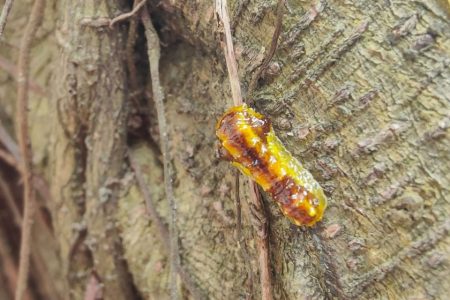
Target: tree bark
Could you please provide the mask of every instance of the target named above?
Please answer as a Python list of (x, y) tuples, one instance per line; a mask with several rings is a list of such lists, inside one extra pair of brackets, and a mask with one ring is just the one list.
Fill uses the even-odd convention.
[[(323, 222), (312, 228), (300, 228), (290, 223), (271, 199), (263, 195), (269, 214), (270, 260), (274, 299), (443, 299), (450, 291), (449, 232), (450, 141), (447, 133), (450, 123), (450, 23), (450, 7), (447, 1), (331, 1), (289, 1), (277, 52), (248, 103), (270, 118), (279, 137), (321, 184), (329, 199)], [(170, 211), (164, 192), (162, 163), (155, 109), (146, 105), (151, 91), (143, 28), (138, 27), (133, 56), (138, 75), (136, 80), (128, 71), (126, 47), (128, 20), (109, 28), (106, 21), (131, 9), (131, 4), (124, 1), (59, 1), (48, 5), (40, 41), (33, 50), (31, 80), (48, 87), (45, 95), (33, 92), (30, 110), (31, 136), (36, 166), (49, 180), (52, 200), (45, 203), (50, 208), (57, 247), (61, 277), (55, 279), (62, 294), (83, 300), (90, 278), (95, 277), (102, 283), (104, 299), (168, 299), (170, 292), (168, 252), (153, 221), (147, 216), (144, 202), (127, 157), (128, 148), (144, 176), (158, 210), (168, 223)], [(149, 9), (162, 43), (160, 69), (173, 167), (181, 265), (208, 299), (260, 298), (259, 276), (249, 276), (249, 269), (258, 274), (258, 258), (245, 187), (240, 188), (243, 211), (243, 243), (237, 243), (233, 168), (215, 156), (215, 121), (233, 103), (212, 1), (149, 1)], [(241, 1), (228, 3), (244, 99), (251, 78), (269, 47), (276, 21), (276, 1)], [(19, 17), (13, 9), (4, 37), (11, 42), (20, 35), (9, 28)], [(2, 56), (13, 58), (13, 50), (0, 50)], [(0, 116), (10, 117), (12, 112), (0, 108)], [(1, 89), (10, 97), (9, 87), (2, 83)], [(245, 247), (251, 259), (244, 258), (241, 247)], [(48, 55), (48, 63), (44, 65), (39, 59)], [(55, 39), (45, 36), (50, 31)]]
[(104, 285), (105, 298), (132, 299), (138, 295), (122, 255), (124, 251), (116, 222), (117, 203), (126, 165), (126, 141), (128, 112), (125, 55), (125, 31), (123, 26), (116, 26), (115, 31), (102, 24), (101, 20), (112, 18), (116, 12), (128, 8), (118, 3), (111, 3), (104, 1), (85, 3), (67, 1), (58, 4), (58, 9), (64, 17), (58, 29), (63, 46), (59, 69), (55, 72), (56, 78), (54, 87), (55, 95), (51, 118), (54, 122), (53, 141), (50, 151), (52, 172), (53, 218), (56, 228), (56, 234), (61, 240), (61, 253), (64, 269), (67, 273), (69, 286), (74, 298), (81, 298), (84, 293), (86, 282), (92, 272), (97, 274)]

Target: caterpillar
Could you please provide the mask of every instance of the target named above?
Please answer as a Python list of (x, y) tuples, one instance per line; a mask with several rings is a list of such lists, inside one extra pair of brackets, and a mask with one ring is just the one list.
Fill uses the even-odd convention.
[(248, 176), (253, 180), (276, 201), (282, 212), (291, 222), (299, 226), (311, 226), (321, 220), (327, 204), (327, 200), (321, 187), (308, 170), (306, 170), (298, 160), (292, 156), (275, 134), (270, 120), (266, 117), (244, 104), (232, 107), (223, 114), (216, 125), (216, 133), (221, 145), (221, 152), (224, 158), (228, 160), (244, 174)]

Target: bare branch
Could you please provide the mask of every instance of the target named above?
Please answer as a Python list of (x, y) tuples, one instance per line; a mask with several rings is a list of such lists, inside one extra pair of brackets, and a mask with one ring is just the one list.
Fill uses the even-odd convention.
[(84, 26), (88, 26), (96, 28), (108, 26), (111, 30), (113, 28), (114, 24), (120, 22), (136, 15), (139, 10), (144, 6), (147, 0), (143, 0), (137, 4), (136, 5), (136, 1), (134, 2), (133, 9), (129, 12), (121, 14), (118, 16), (112, 19), (107, 18), (103, 17), (99, 18), (85, 18), (81, 20), (80, 24)]
[[(17, 283), (17, 274), (18, 270), (15, 261), (15, 254), (10, 247), (10, 243), (7, 237), (5, 232), (0, 228), (0, 256), (2, 263), (2, 272), (3, 276), (2, 277), (6, 279), (6, 283), (10, 290), (13, 290)], [(24, 295), (24, 300), (29, 300), (33, 299), (28, 291)]]
[(166, 121), (164, 104), (163, 102), (164, 96), (160, 82), (159, 73), (160, 47), (160, 42), (156, 31), (153, 25), (146, 7), (144, 6), (141, 19), (144, 25), (147, 42), (147, 48), (150, 67), (150, 72), (152, 84), (153, 98), (156, 107), (159, 129), (161, 140), (161, 149), (163, 156), (164, 179), (166, 196), (169, 202), (170, 212), (170, 222), (169, 226), (170, 234), (170, 256), (171, 268), (170, 272), (171, 282), (171, 299), (179, 299), (178, 280), (176, 271), (180, 265), (178, 238), (176, 206), (172, 183), (172, 172), (168, 133)]
[(14, 168), (20, 173), (22, 172), (22, 170), (19, 164), (13, 155), (12, 155), (5, 151), (1, 149), (0, 150), (0, 159), (2, 160)]
[[(6, 148), (7, 152), (0, 150), (0, 159), (7, 163), (16, 169), (19, 173), (23, 174), (22, 161), (22, 157), (19, 152), (19, 148), (17, 144), (2, 125), (0, 121), (0, 143)], [(33, 173), (33, 187), (38, 193), (41, 199), (45, 201), (50, 201), (51, 198), (48, 184), (41, 174)]]
[(260, 225), (261, 226), (258, 230), (258, 238), (257, 243), (259, 251), (259, 258), (261, 289), (262, 300), (272, 300), (272, 287), (270, 269), (269, 243), (268, 238), (268, 225), (266, 213), (263, 204), (261, 195), (255, 182), (250, 180), (250, 200), (260, 214), (264, 219)]
[(164, 246), (168, 249), (170, 249), (170, 241), (169, 232), (167, 227), (158, 213), (150, 195), (150, 192), (144, 179), (139, 166), (136, 161), (134, 154), (131, 150), (128, 150), (128, 156), (130, 163), (135, 175), (136, 179), (146, 206), (147, 213), (150, 217), (153, 222), (155, 223), (159, 233)]
[[(143, 177), (139, 166), (135, 158), (133, 153), (129, 149), (128, 156), (131, 166), (134, 171), (137, 182), (140, 190), (145, 202), (148, 215), (156, 226), (159, 233), (161, 239), (165, 248), (170, 251), (171, 243), (171, 239), (169, 231), (166, 224), (163, 221), (163, 220), (157, 211), (153, 201), (152, 201), (148, 187)], [(190, 275), (181, 265), (177, 265), (177, 271), (182, 281), (193, 297), (195, 299), (204, 299), (206, 298), (201, 291), (200, 291)]]
[(147, 0), (141, 0), (136, 6), (135, 4), (133, 8), (130, 12), (122, 14), (112, 19), (109, 24), (109, 27), (112, 28), (115, 23), (120, 22), (129, 18), (135, 15), (145, 4)]
[[(227, 0), (216, 0), (216, 10), (223, 24), (225, 33), (225, 43), (224, 50), (231, 88), (234, 105), (240, 105), (243, 103), (239, 79), (238, 74), (236, 58), (235, 58), (231, 34), (229, 17), (227, 10)], [(268, 244), (267, 223), (265, 223), (261, 229), (265, 233), (258, 235), (259, 262), (260, 268), (260, 279), (262, 298), (264, 300), (268, 300), (272, 299), (272, 288), (270, 272), (269, 249)], [(262, 202), (256, 183), (249, 179), (250, 201), (263, 217), (266, 218), (265, 212), (263, 208)]]
[(21, 157), (19, 148), (17, 144), (13, 139), (8, 132), (4, 127), (0, 119), (0, 141), (9, 153), (14, 157), (16, 161), (20, 161)]
[[(10, 62), (4, 57), (0, 55), (0, 68), (4, 70), (8, 73), (16, 80), (17, 80), (18, 74), (17, 68), (14, 64)], [(29, 80), (29, 87), (30, 91), (34, 92), (40, 96), (47, 96), (47, 94), (43, 87), (41, 86), (31, 78)]]
[(42, 21), (45, 4), (45, 0), (35, 0), (32, 8), (31, 13), (22, 38), (19, 54), (18, 67), (17, 108), (16, 112), (17, 126), (17, 134), (20, 150), (22, 157), (22, 164), (24, 183), (24, 207), (21, 240), (20, 257), (18, 281), (15, 296), (15, 300), (22, 300), (26, 291), (30, 260), (30, 254), (31, 232), (35, 207), (34, 191), (32, 181), (32, 153), (28, 130), (28, 118), (27, 114), (28, 104), (29, 73), (30, 55), (30, 50), (31, 44), (36, 32)]
[(236, 233), (239, 246), (241, 250), (244, 261), (246, 265), (247, 271), (249, 278), (248, 287), (249, 289), (247, 293), (248, 297), (252, 300), (253, 296), (254, 276), (251, 264), (251, 258), (246, 245), (244, 238), (242, 234), (242, 222), (241, 207), (239, 181), (239, 171), (236, 171), (235, 178), (235, 194), (236, 216), (237, 221), (236, 228), (237, 228)]
[(0, 191), (2, 196), (5, 200), (7, 206), (12, 213), (12, 216), (15, 224), (20, 228), (21, 226), (22, 218), (19, 210), (18, 205), (15, 200), (13, 195), (7, 182), (6, 183), (1, 175), (0, 177)]
[(216, 0), (216, 11), (223, 24), (225, 37), (225, 44), (223, 47), (228, 72), (232, 95), (233, 101), (235, 106), (241, 105), (243, 103), (242, 96), (239, 79), (237, 62), (235, 56), (232, 38), (231, 33), (230, 22), (228, 13), (227, 8), (227, 0)]

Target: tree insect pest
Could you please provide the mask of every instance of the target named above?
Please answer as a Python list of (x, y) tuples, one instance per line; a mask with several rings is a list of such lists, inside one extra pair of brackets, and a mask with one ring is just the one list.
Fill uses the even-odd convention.
[(312, 226), (317, 222), (321, 220), (325, 209), (327, 205), (327, 201), (323, 191), (319, 184), (297, 159), (292, 156), (275, 134), (270, 120), (244, 104), (232, 107), (224, 113), (217, 123), (216, 128), (216, 134), (220, 141), (224, 158), (228, 160), (243, 173), (251, 178), (276, 201), (283, 213), (290, 221), (299, 226)]

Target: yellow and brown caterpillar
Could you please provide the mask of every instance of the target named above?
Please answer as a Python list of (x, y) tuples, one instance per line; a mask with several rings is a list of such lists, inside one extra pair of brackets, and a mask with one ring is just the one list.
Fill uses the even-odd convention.
[(298, 226), (304, 225), (311, 226), (322, 219), (327, 203), (323, 190), (310, 173), (304, 168), (300, 162), (291, 155), (274, 133), (270, 120), (245, 105), (231, 107), (219, 120), (216, 126), (216, 133), (221, 143), (225, 157), (244, 174), (249, 176), (267, 192), (277, 203), (285, 216)]

